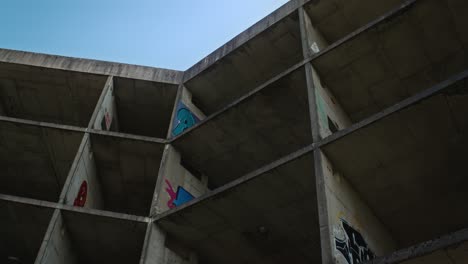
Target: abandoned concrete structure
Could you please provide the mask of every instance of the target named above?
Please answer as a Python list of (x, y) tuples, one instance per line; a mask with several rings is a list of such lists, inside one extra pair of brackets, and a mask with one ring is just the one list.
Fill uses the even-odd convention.
[(49, 264), (63, 263), (188, 264), (293, 263), (354, 264), (358, 263), (457, 264), (468, 263), (468, 178), (464, 169), (468, 158), (468, 0), (292, 0), (184, 72), (147, 67), (6, 50), (0, 51), (0, 263)]

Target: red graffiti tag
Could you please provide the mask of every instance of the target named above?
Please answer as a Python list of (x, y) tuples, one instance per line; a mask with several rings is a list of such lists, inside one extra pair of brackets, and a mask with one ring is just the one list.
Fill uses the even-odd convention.
[(78, 192), (77, 196), (74, 201), (74, 206), (80, 207), (84, 207), (85, 203), (86, 203), (87, 193), (87, 181), (83, 181)]
[(165, 190), (166, 190), (169, 195), (170, 199), (167, 203), (167, 206), (171, 209), (176, 207), (173, 202), (175, 201), (177, 197), (177, 193), (174, 190), (170, 182), (166, 179), (165, 180), (165, 181), (168, 186)]

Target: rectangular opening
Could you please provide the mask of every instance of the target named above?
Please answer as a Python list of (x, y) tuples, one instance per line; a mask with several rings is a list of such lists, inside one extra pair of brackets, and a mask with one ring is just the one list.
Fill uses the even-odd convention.
[(171, 121), (170, 119), (178, 87), (178, 85), (115, 77), (108, 82), (101, 104), (97, 107), (97, 116), (92, 128), (96, 129), (119, 132), (151, 137), (165, 138)]
[(77, 162), (73, 172), (72, 179), (65, 196), (65, 203), (70, 205), (105, 210), (148, 217), (164, 148), (162, 144), (117, 137), (94, 135), (87, 137), (83, 150), (77, 158)]
[(147, 224), (145, 223), (102, 216), (80, 213), (72, 211), (60, 211), (55, 219), (55, 223), (49, 231), (51, 233), (50, 238), (47, 242), (44, 253), (40, 258), (38, 263), (43, 264), (55, 263), (60, 264), (83, 264), (122, 263), (137, 264), (139, 263), (146, 231)]
[(18, 263), (25, 264), (34, 264), (43, 240), (54, 210), (50, 208), (36, 206), (15, 202), (0, 200), (0, 263), (14, 264)]
[(0, 174), (0, 193), (55, 202), (58, 201), (61, 192), (83, 136), (81, 132), (36, 126), (10, 122), (0, 121), (0, 166), (3, 168)]
[(11, 117), (24, 119), (84, 127), (87, 127), (95, 107), (107, 78), (106, 76), (84, 73), (59, 70), (8, 63), (0, 63), (0, 104), (3, 111), (0, 111), (3, 115)]

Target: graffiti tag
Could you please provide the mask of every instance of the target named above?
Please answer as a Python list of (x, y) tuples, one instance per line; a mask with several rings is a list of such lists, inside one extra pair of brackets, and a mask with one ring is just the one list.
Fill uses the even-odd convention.
[(170, 199), (167, 203), (167, 206), (171, 209), (172, 209), (183, 204), (188, 202), (194, 199), (194, 198), (195, 197), (182, 187), (180, 185), (177, 189), (177, 193), (176, 190), (175, 192), (169, 180), (165, 179), (165, 181), (167, 185), (166, 189), (165, 189), (168, 194)]
[(87, 190), (88, 186), (87, 185), (87, 181), (83, 181), (80, 187), (77, 195), (74, 201), (74, 206), (80, 207), (84, 207), (86, 202), (87, 196)]
[(177, 113), (175, 117), (174, 124), (174, 128), (172, 132), (172, 136), (176, 136), (180, 134), (200, 121), (183, 103), (179, 102), (176, 113)]
[(347, 223), (343, 218), (341, 221), (341, 237), (335, 237), (335, 242), (336, 248), (343, 256), (349, 264), (355, 264), (362, 263), (369, 260), (374, 259), (375, 255), (369, 248), (367, 243), (361, 234)]

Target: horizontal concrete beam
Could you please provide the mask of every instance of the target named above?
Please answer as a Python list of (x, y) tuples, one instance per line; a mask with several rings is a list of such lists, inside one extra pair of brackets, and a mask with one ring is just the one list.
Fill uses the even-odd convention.
[(443, 236), (439, 238), (424, 242), (411, 247), (399, 250), (389, 255), (377, 258), (373, 260), (367, 262), (364, 264), (388, 264), (399, 263), (408, 260), (423, 256), (439, 250), (458, 245), (463, 242), (468, 241), (468, 229), (464, 229), (459, 231)]
[(128, 78), (174, 84), (179, 84), (182, 80), (183, 72), (181, 71), (134, 65), (119, 63), (94, 60), (59, 56), (28, 52), (4, 49), (0, 49), (0, 62), (18, 64), (32, 66), (49, 68), (87, 73), (105, 75), (110, 75)]
[(18, 203), (35, 206), (69, 211), (106, 217), (145, 223), (149, 223), (152, 222), (152, 219), (148, 217), (138, 216), (126, 214), (107, 211), (98, 210), (89, 208), (84, 208), (67, 205), (61, 203), (57, 203), (39, 200), (21, 197), (8, 195), (0, 194), (0, 200)]

